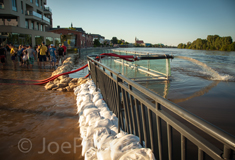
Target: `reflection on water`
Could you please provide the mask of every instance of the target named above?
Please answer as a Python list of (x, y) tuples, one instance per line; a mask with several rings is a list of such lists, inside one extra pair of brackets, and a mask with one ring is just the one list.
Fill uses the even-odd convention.
[[(81, 150), (79, 136), (79, 128), (77, 127), (78, 117), (76, 114), (76, 102), (73, 93), (64, 93), (56, 91), (46, 91), (43, 86), (27, 85), (0, 85), (0, 139), (1, 143), (0, 148), (0, 155), (1, 159), (23, 159), (21, 160), (30, 159), (83, 159), (81, 156)], [(5, 69), (0, 71), (0, 83), (24, 83), (24, 81), (17, 81), (17, 79), (44, 79), (50, 77), (52, 69), (38, 69), (36, 65), (32, 70), (25, 68), (18, 68), (14, 71), (9, 60)], [(18, 143), (22, 138), (26, 138), (30, 140), (32, 144), (32, 149), (27, 153), (22, 153), (18, 148)], [(23, 148), (29, 148), (29, 143), (24, 143)], [(45, 152), (40, 154), (38, 152), (42, 151), (44, 146), (46, 147)], [(64, 153), (61, 149), (62, 144), (65, 143)], [(73, 146), (75, 142), (77, 146)], [(71, 147), (67, 146), (71, 143)]]

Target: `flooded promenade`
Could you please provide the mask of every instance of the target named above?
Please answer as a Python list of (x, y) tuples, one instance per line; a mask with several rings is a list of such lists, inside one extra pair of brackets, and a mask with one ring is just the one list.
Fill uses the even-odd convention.
[[(1, 143), (0, 148), (0, 155), (1, 159), (6, 159), (10, 160), (15, 159), (19, 160), (32, 159), (36, 160), (43, 159), (60, 159), (79, 160), (84, 158), (81, 156), (81, 140), (79, 136), (78, 117), (76, 114), (76, 101), (73, 92), (46, 91), (43, 86), (29, 85), (0, 85), (0, 139)], [(53, 70), (55, 69), (49, 69), (49, 62), (47, 65), (46, 69), (39, 69), (35, 61), (33, 69), (22, 68), (17, 66), (16, 70), (13, 69), (11, 60), (8, 54), (8, 62), (5, 68), (0, 70), (0, 83), (25, 83), (25, 81), (19, 81), (19, 79), (39, 80), (50, 77)], [(34, 83), (32, 82), (27, 82), (28, 83)]]

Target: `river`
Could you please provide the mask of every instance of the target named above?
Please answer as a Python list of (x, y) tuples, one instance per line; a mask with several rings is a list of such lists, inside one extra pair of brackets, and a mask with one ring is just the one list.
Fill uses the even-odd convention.
[[(118, 50), (140, 52), (145, 53), (168, 54), (176, 57), (170, 62), (171, 68), (171, 77), (169, 82), (145, 82), (140, 84), (146, 87), (169, 100), (177, 104), (200, 117), (224, 130), (233, 135), (235, 135), (235, 117), (234, 119), (235, 111), (235, 52), (215, 51), (194, 50), (171, 48), (121, 48)], [(199, 66), (196, 64), (186, 60), (177, 58), (177, 56), (183, 56), (191, 58), (206, 64), (209, 67), (216, 71), (221, 77), (213, 77), (212, 73)], [(155, 60), (157, 64), (158, 60)]]

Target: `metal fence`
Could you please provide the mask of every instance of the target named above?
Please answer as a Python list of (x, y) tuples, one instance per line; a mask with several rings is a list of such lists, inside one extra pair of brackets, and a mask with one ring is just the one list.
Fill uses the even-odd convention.
[(235, 141), (235, 137), (229, 134), (215, 126), (191, 113), (179, 106), (158, 95), (118, 73), (98, 62), (88, 56), (88, 62), (92, 80), (93, 80), (102, 93), (104, 99), (110, 108), (117, 116), (119, 120), (118, 126), (119, 130), (121, 129), (129, 133), (139, 136), (141, 145), (147, 148), (151, 148), (155, 155), (156, 159), (163, 160), (167, 159), (171, 160), (180, 159), (184, 160), (187, 159), (193, 160), (194, 159), (202, 160), (207, 159), (234, 159)]

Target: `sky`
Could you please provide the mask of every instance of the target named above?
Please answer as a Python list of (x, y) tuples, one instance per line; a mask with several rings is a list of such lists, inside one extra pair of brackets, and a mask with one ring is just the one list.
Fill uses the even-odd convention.
[(176, 46), (180, 43), (192, 42), (198, 38), (206, 39), (208, 35), (214, 35), (216, 34), (222, 37), (230, 35), (235, 42), (235, 0), (119, 0), (117, 1), (111, 0), (47, 0), (47, 4), (52, 10), (53, 26), (54, 28), (58, 26), (68, 28), (73, 22), (73, 27), (82, 28), (86, 33), (99, 34), (110, 40), (114, 37), (125, 40), (130, 43), (134, 43), (136, 37), (146, 43), (158, 44), (159, 43), (170, 46)]

